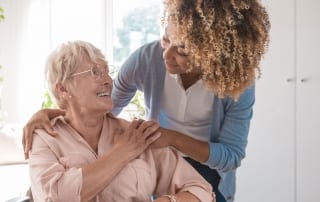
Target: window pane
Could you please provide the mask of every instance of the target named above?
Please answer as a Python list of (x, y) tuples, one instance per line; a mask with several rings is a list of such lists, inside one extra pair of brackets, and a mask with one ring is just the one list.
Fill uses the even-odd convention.
[(51, 32), (52, 48), (54, 49), (58, 45), (62, 43), (67, 41), (82, 40), (87, 41), (104, 51), (104, 47), (105, 33), (104, 27), (105, 19), (104, 21), (105, 14), (104, 16), (105, 9), (103, 0), (80, 0), (67, 0), (69, 1), (61, 0), (56, 0), (51, 2)]
[[(160, 38), (160, 16), (161, 0), (138, 0), (132, 1), (122, 0), (114, 1), (114, 5), (113, 13), (114, 11), (113, 28), (114, 31), (113, 36), (113, 63), (119, 67), (125, 60), (129, 54), (144, 44)], [(145, 113), (144, 98), (142, 92), (138, 92), (128, 106), (125, 108), (119, 116), (126, 119), (132, 119), (135, 117), (144, 117)]]
[(138, 0), (132, 1), (122, 0), (114, 1), (114, 40), (113, 55), (115, 63), (121, 64), (130, 53), (145, 43), (150, 42), (154, 40), (159, 39), (160, 33), (160, 6), (161, 0)]

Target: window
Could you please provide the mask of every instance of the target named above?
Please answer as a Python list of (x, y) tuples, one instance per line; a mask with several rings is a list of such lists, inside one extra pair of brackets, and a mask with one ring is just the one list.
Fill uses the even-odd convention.
[[(74, 5), (76, 0), (68, 2), (67, 7), (64, 1), (53, 1), (51, 4), (51, 40), (54, 47), (63, 42), (69, 40), (75, 40), (79, 38), (84, 40), (88, 40), (104, 51), (110, 63), (114, 67), (119, 68), (129, 54), (142, 45), (157, 39), (159, 39), (160, 33), (159, 29), (160, 21), (160, 0), (136, 0), (133, 5), (124, 0), (114, 1), (98, 1), (87, 6), (89, 1), (83, 1), (77, 5), (80, 8), (70, 16), (68, 7)], [(142, 92), (137, 92), (136, 96), (120, 115), (122, 117), (128, 119), (144, 116), (144, 104)], [(51, 106), (46, 103), (42, 106)], [(112, 72), (118, 72), (115, 68)], [(61, 12), (61, 9), (64, 5), (65, 7)], [(113, 16), (111, 21), (109, 16)], [(49, 98), (48, 102), (51, 103)], [(105, 15), (107, 13), (111, 15)]]
[[(152, 41), (160, 38), (160, 14), (161, 0), (138, 0), (134, 1), (134, 5), (128, 4), (126, 0), (119, 0), (114, 2), (114, 12), (115, 12), (113, 24), (113, 37), (114, 41), (113, 48), (113, 57), (114, 63), (118, 66), (123, 63), (127, 56), (136, 49), (142, 45)], [(145, 113), (144, 108), (144, 99), (142, 93), (138, 91), (135, 96), (131, 102), (123, 111), (119, 116), (127, 119), (131, 119), (134, 117), (143, 117)]]
[(160, 22), (160, 4), (159, 0), (135, 0), (134, 5), (128, 4), (128, 0), (119, 0), (114, 2), (114, 9), (115, 13), (114, 18), (114, 24), (113, 28), (114, 30), (113, 37), (114, 35), (113, 55), (115, 62), (121, 64), (128, 55), (131, 52), (141, 46), (141, 45), (159, 38), (160, 34), (159, 28)]

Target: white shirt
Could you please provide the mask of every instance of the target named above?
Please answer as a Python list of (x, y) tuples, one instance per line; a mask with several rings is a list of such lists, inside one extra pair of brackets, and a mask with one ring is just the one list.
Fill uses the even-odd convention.
[(210, 141), (210, 123), (213, 111), (214, 94), (209, 91), (205, 86), (202, 80), (200, 79), (186, 90), (183, 87), (180, 75), (174, 75), (167, 72), (166, 74), (164, 88), (163, 96), (161, 102), (160, 119), (160, 123), (163, 127), (178, 131), (190, 136), (198, 140), (206, 141)]

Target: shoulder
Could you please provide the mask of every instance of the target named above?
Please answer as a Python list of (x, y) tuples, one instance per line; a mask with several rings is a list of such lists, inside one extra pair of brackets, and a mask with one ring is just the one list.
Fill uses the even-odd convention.
[(151, 65), (149, 64), (156, 64), (161, 63), (162, 54), (162, 50), (161, 45), (159, 40), (145, 44), (134, 51), (133, 51), (122, 65), (120, 69), (120, 75), (125, 74), (131, 77), (135, 74), (138, 73), (137, 75), (141, 76), (141, 74), (145, 72)]
[(107, 113), (105, 116), (105, 123), (110, 124), (107, 126), (111, 127), (112, 126), (113, 128), (117, 128), (119, 130), (123, 130), (129, 126), (130, 122), (126, 120), (115, 116), (111, 113)]
[[(37, 129), (34, 131), (34, 135), (33, 144), (37, 144), (37, 142), (42, 143), (51, 144), (57, 141), (57, 139), (63, 138), (65, 136), (63, 135), (59, 135), (59, 137), (54, 137), (50, 135), (49, 134), (45, 129)], [(54, 118), (50, 121), (53, 128), (53, 129), (59, 133), (65, 128), (66, 128), (67, 124), (67, 123), (63, 117), (64, 116), (59, 116)]]
[(240, 96), (237, 101), (236, 99), (235, 101), (232, 97), (228, 97), (220, 98), (216, 97), (216, 101), (221, 101), (225, 109), (227, 109), (231, 107), (244, 107), (253, 106), (253, 105), (255, 102), (255, 85), (253, 85), (245, 90)]
[(135, 50), (129, 57), (127, 61), (133, 61), (149, 63), (153, 61), (161, 60), (162, 58), (162, 49), (161, 44), (159, 40), (158, 40), (151, 42), (144, 45)]
[(150, 54), (148, 55), (153, 54), (157, 54), (162, 51), (162, 49), (161, 45), (160, 40), (156, 40), (151, 42), (150, 42), (143, 45), (135, 51), (138, 52), (140, 52)]

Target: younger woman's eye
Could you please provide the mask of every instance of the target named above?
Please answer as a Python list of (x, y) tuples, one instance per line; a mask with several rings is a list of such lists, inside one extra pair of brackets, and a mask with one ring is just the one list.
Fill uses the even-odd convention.
[(177, 54), (179, 54), (181, 56), (188, 56), (188, 52), (186, 51), (184, 47), (180, 47), (178, 45), (176, 50)]
[(168, 43), (170, 43), (170, 41), (167, 37), (163, 36), (162, 38), (163, 42)]

